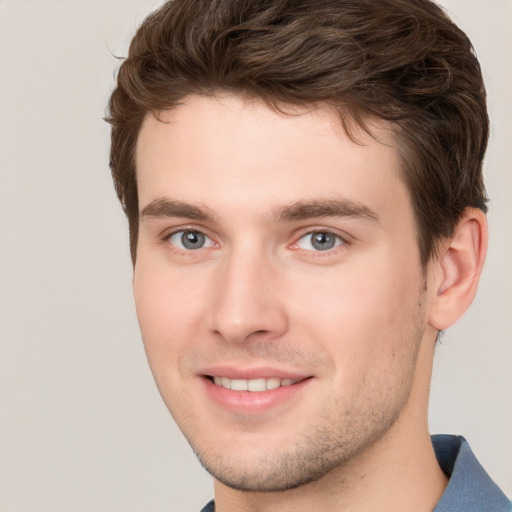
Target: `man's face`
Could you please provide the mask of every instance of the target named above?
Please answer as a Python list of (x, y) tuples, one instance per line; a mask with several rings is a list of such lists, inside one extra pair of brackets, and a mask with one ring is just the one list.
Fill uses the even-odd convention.
[(275, 113), (262, 104), (232, 97), (208, 98), (193, 96), (175, 110), (146, 117), (137, 146), (137, 172), (141, 215), (134, 288), (138, 316), (149, 362), (161, 395), (205, 467), (222, 483), (246, 490), (280, 490), (316, 479), (377, 443), (408, 410), (407, 400), (415, 384), (415, 367), (421, 340), (434, 334), (426, 328), (425, 286), (408, 195), (399, 175), (399, 163), (392, 136), (383, 126), (372, 129), (377, 140), (360, 132), (358, 145), (347, 138), (336, 115), (327, 110), (299, 111), (287, 116)]

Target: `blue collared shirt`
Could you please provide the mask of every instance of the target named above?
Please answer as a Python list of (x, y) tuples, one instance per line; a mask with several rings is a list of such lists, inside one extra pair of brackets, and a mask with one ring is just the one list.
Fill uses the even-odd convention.
[[(433, 512), (512, 512), (512, 503), (495, 484), (477, 460), (463, 436), (443, 435), (433, 435), (432, 442), (439, 465), (449, 478), (449, 483)], [(200, 512), (215, 512), (215, 507), (213, 499)]]
[(511, 502), (491, 479), (476, 458), (467, 442), (462, 436), (442, 435), (433, 435), (432, 442), (439, 465), (450, 479), (448, 485), (433, 512), (510, 512), (512, 508)]

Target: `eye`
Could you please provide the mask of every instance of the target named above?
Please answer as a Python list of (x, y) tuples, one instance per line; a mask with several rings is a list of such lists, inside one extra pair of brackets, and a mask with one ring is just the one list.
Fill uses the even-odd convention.
[(327, 231), (315, 231), (307, 234), (299, 239), (296, 245), (297, 248), (305, 250), (320, 251), (327, 251), (343, 244), (343, 240), (339, 236)]
[(212, 247), (216, 245), (209, 237), (200, 231), (192, 230), (181, 230), (176, 232), (175, 232), (168, 237), (168, 241), (177, 248), (187, 251), (201, 249), (207, 247)]

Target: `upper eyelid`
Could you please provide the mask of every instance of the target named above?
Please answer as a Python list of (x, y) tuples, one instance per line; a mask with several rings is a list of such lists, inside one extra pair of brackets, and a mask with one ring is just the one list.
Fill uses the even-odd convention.
[(209, 238), (214, 239), (208, 229), (192, 225), (185, 225), (169, 227), (161, 231), (160, 236), (165, 239), (166, 239), (175, 234), (181, 232), (189, 231), (193, 232), (197, 232), (201, 233)]
[(208, 230), (199, 227), (188, 225), (183, 226), (179, 226), (169, 227), (161, 231), (157, 236), (160, 239), (167, 242), (171, 237), (179, 233), (187, 232), (195, 232), (200, 233), (215, 243), (217, 243), (216, 239)]
[(345, 243), (351, 243), (349, 242), (355, 238), (344, 232), (332, 228), (313, 227), (315, 228), (307, 228), (300, 230), (298, 234), (294, 237), (295, 241), (292, 243), (297, 243), (300, 239), (308, 235), (315, 233), (327, 233), (333, 235), (337, 237)]
[(343, 235), (338, 232), (338, 231), (331, 228), (312, 228), (314, 229), (309, 229), (305, 230), (302, 234), (302, 236), (305, 236), (309, 234), (318, 233), (326, 233), (330, 234), (343, 238)]
[(204, 235), (205, 237), (212, 238), (210, 235), (203, 230), (194, 228), (181, 228), (179, 229), (173, 229), (166, 232), (165, 231), (163, 237), (168, 238), (176, 234), (186, 232), (196, 232)]

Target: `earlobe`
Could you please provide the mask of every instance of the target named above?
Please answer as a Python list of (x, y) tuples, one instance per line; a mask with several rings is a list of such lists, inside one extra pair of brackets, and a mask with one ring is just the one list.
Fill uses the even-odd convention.
[(487, 223), (485, 215), (480, 209), (469, 208), (458, 223), (452, 237), (441, 245), (440, 251), (435, 261), (435, 273), (434, 292), (429, 317), (429, 323), (438, 330), (445, 330), (456, 322), (470, 306), (475, 296), (487, 249), (488, 235)]

